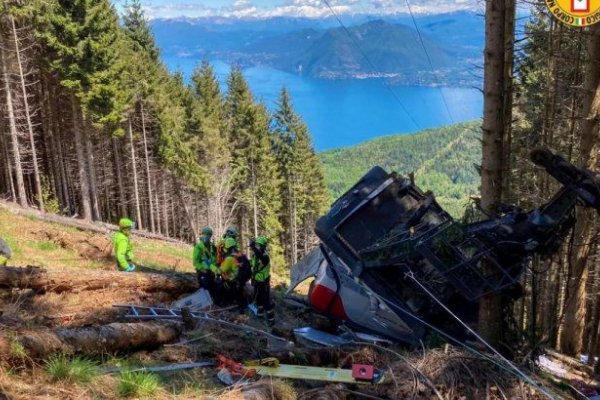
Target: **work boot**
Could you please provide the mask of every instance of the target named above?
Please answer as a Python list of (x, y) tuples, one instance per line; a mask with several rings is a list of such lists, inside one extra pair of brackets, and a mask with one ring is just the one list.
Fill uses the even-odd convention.
[(275, 316), (274, 311), (273, 309), (269, 309), (266, 314), (267, 322), (268, 326), (273, 327), (275, 323)]

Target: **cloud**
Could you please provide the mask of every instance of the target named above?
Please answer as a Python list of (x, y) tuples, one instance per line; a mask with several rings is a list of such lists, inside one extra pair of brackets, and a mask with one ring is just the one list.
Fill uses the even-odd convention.
[[(408, 12), (405, 1), (401, 0), (328, 0), (329, 5), (323, 0), (288, 0), (279, 5), (271, 6), (258, 6), (251, 0), (236, 0), (226, 6), (209, 6), (205, 4), (214, 4), (213, 0), (190, 0), (186, 3), (173, 2), (166, 4), (152, 4), (150, 0), (144, 0), (144, 9), (150, 19), (159, 18), (190, 17), (188, 18), (207, 17), (246, 18), (295, 17), (320, 18), (331, 16), (332, 10), (338, 14), (362, 14), (387, 15), (404, 14)], [(429, 0), (410, 0), (412, 11), (417, 14), (430, 14), (452, 12), (462, 10), (478, 11), (477, 2), (464, 0), (437, 0), (433, 2)]]
[(184, 16), (192, 18), (213, 16), (218, 15), (219, 10), (214, 8), (208, 7), (202, 4), (196, 3), (170, 3), (172, 4), (160, 5), (144, 5), (143, 8), (145, 14), (149, 19), (162, 18), (172, 18)]
[[(438, 14), (459, 11), (479, 11), (481, 6), (478, 2), (470, 0), (438, 0), (433, 2), (426, 0), (410, 0), (409, 4), (412, 12), (416, 14)], [(395, 0), (369, 0), (370, 7), (378, 14), (386, 15), (408, 13), (408, 8), (405, 1)]]
[(289, 3), (284, 5), (275, 7), (270, 10), (266, 10), (264, 17), (293, 16), (312, 18), (320, 18), (330, 16), (332, 11), (339, 14), (343, 14), (353, 12), (353, 8), (352, 5), (358, 2), (355, 0), (346, 1), (334, 0), (329, 0), (330, 9), (324, 0), (291, 0)]

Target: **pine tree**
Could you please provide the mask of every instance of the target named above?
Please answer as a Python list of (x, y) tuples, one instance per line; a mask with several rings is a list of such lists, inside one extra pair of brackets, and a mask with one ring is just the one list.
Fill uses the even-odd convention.
[(85, 219), (91, 219), (94, 210), (94, 217), (98, 218), (97, 201), (93, 155), (86, 127), (86, 118), (99, 126), (106, 126), (111, 130), (115, 130), (121, 119), (123, 102), (118, 100), (123, 98), (122, 89), (117, 85), (121, 67), (116, 63), (119, 32), (116, 13), (107, 0), (84, 0), (66, 1), (60, 0), (48, 7), (46, 16), (49, 28), (41, 34), (49, 51), (51, 69), (58, 74), (61, 85), (71, 91), (72, 115), (73, 130), (75, 138), (82, 205), (82, 214)]
[(280, 204), (279, 197), (280, 177), (276, 162), (271, 152), (270, 119), (267, 111), (264, 105), (254, 103), (253, 97), (240, 69), (235, 67), (228, 78), (228, 91), (226, 101), (226, 106), (230, 143), (232, 149), (232, 170), (235, 192), (241, 203), (236, 212), (243, 237), (249, 235), (254, 237), (262, 233), (266, 234), (269, 238), (274, 265), (281, 265), (281, 258), (280, 240), (281, 226), (279, 220)]
[(132, 0), (126, 2), (124, 6), (126, 11), (123, 17), (123, 24), (127, 36), (134, 45), (135, 46), (134, 51), (137, 53), (147, 53), (152, 61), (157, 63), (159, 58), (160, 53), (157, 47), (149, 25), (145, 17), (140, 0)]
[(303, 253), (308, 250), (312, 227), (316, 217), (323, 212), (328, 197), (320, 164), (313, 150), (308, 129), (293, 109), (289, 93), (284, 87), (281, 92), (277, 110), (274, 116), (273, 131), (273, 149), (277, 159), (283, 180), (281, 197), (283, 202), (282, 213), (285, 228), (284, 239), (287, 259), (293, 266), (298, 260), (302, 237), (304, 238)]
[(223, 233), (227, 226), (231, 224), (231, 212), (234, 200), (232, 196), (231, 161), (232, 161), (224, 109), (224, 100), (217, 78), (211, 65), (205, 59), (195, 70), (192, 75), (192, 80), (197, 100), (197, 105), (194, 117), (198, 131), (196, 146), (199, 160), (207, 169), (210, 182), (206, 198), (208, 211), (207, 224), (214, 227), (219, 235)]

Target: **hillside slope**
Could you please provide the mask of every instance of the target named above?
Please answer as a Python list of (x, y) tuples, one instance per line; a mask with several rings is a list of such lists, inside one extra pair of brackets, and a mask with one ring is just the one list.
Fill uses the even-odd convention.
[(327, 151), (319, 155), (324, 166), (327, 184), (333, 198), (337, 198), (347, 190), (371, 168), (378, 165), (390, 172), (396, 171), (405, 176), (414, 171), (416, 180), (421, 189), (433, 191), (441, 204), (456, 217), (461, 215), (470, 194), (478, 194), (480, 178), (474, 165), (481, 163), (481, 154), (479, 122), (473, 121), (424, 131), (409, 135), (395, 135), (382, 137), (351, 147)]
[[(8, 242), (13, 252), (12, 265), (33, 265), (43, 267), (58, 268), (79, 267), (95, 269), (112, 270), (116, 269), (113, 254), (111, 234), (101, 234), (55, 223), (47, 222), (32, 215), (23, 216), (12, 213), (9, 209), (16, 206), (9, 203), (1, 203), (0, 212), (0, 236)], [(134, 234), (134, 255), (137, 263), (151, 268), (175, 270), (181, 272), (194, 272), (191, 263), (192, 247), (188, 245), (138, 237)]]

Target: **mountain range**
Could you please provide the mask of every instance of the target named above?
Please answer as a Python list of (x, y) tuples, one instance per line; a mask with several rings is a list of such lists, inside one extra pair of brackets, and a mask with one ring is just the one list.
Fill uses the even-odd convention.
[(410, 18), (406, 16), (388, 17), (384, 19), (366, 16), (349, 17), (344, 26), (340, 26), (337, 20), (329, 18), (323, 19), (291, 18), (282, 17), (267, 19), (234, 20), (223, 18), (210, 19), (200, 18), (158, 19), (151, 22), (159, 46), (166, 56), (216, 59), (243, 67), (262, 65), (319, 78), (338, 79), (391, 78), (391, 82), (399, 84), (472, 86), (480, 84), (480, 79), (471, 73), (473, 64), (480, 64), (483, 45), (483, 20), (469, 11), (449, 14), (421, 16), (416, 22), (419, 28), (420, 38)]

